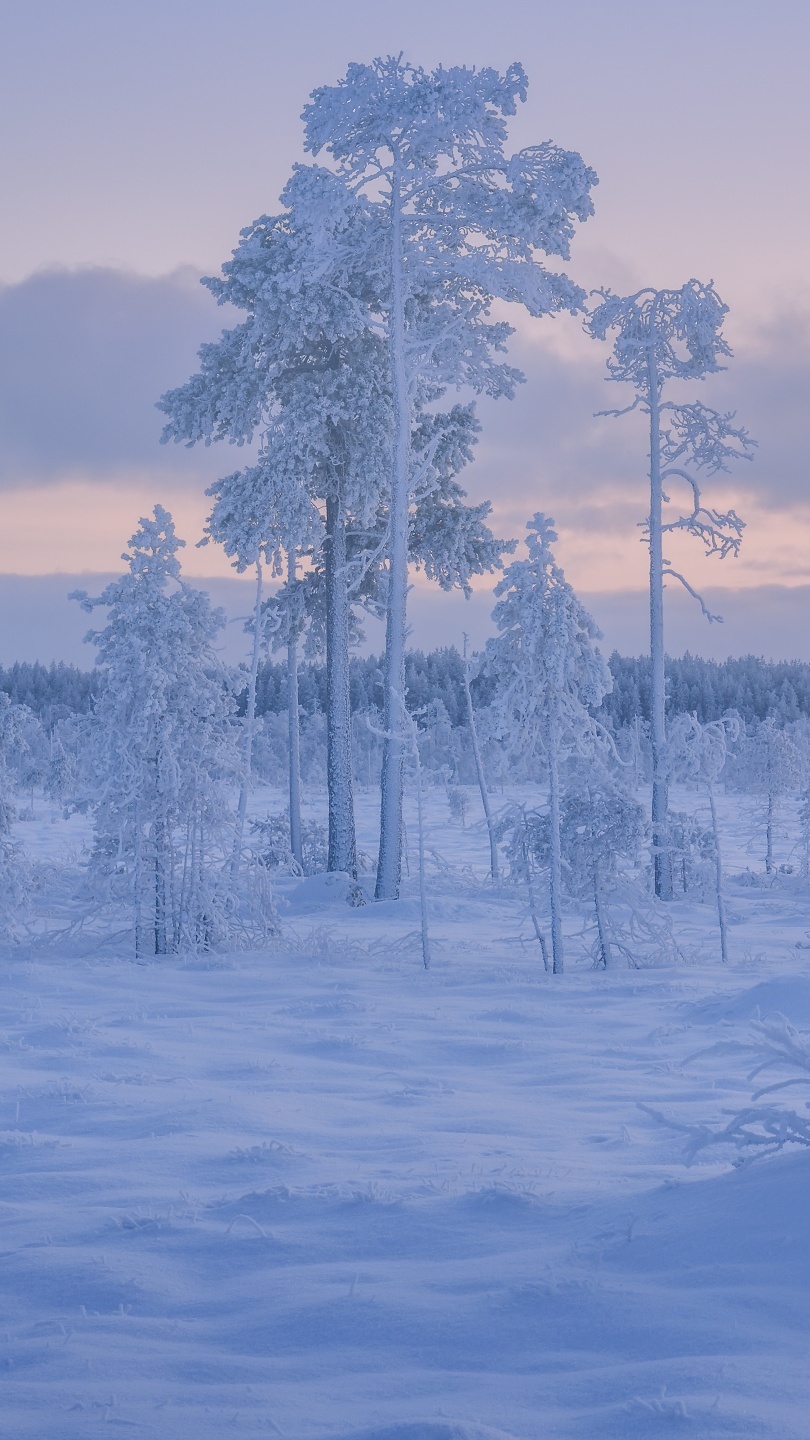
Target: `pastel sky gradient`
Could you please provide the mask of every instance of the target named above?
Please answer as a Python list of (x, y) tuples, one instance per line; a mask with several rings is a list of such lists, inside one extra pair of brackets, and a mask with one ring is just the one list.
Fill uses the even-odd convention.
[[(274, 206), (292, 164), (302, 157), (299, 113), (311, 88), (337, 79), (349, 61), (402, 50), (417, 63), (525, 64), (531, 92), (512, 128), (514, 146), (549, 138), (580, 151), (600, 175), (595, 216), (578, 234), (570, 271), (581, 283), (625, 289), (711, 277), (730, 306), (731, 367), (699, 393), (709, 403), (736, 410), (760, 443), (755, 461), (711, 489), (716, 500), (734, 504), (749, 522), (739, 561), (706, 562), (696, 546), (679, 555), (695, 584), (726, 593), (727, 625), (709, 634), (703, 620), (673, 599), (672, 645), (720, 653), (759, 650), (810, 656), (806, 585), (810, 579), (810, 499), (805, 422), (810, 374), (809, 189), (806, 176), (809, 4), (802, 0), (590, 0), (392, 3), (254, 0), (4, 0), (0, 114), (0, 567), (3, 580), (0, 660), (73, 652), (76, 623), (37, 577), (112, 572), (139, 515), (160, 499), (189, 541), (187, 574), (225, 578), (231, 571), (220, 553), (195, 549), (206, 511), (204, 486), (238, 462), (226, 446), (200, 452), (160, 448), (156, 397), (195, 368), (196, 347), (228, 321), (197, 283), (227, 258), (243, 225)], [(644, 513), (644, 440), (634, 423), (591, 418), (618, 396), (602, 382), (604, 354), (569, 321), (519, 321), (513, 353), (529, 379), (513, 404), (482, 405), (483, 435), (467, 485), (474, 498), (492, 498), (501, 534), (518, 535), (535, 508), (555, 515), (566, 573), (589, 597), (611, 643), (638, 650), (643, 642), (645, 555), (636, 525)], [(415, 605), (417, 643), (449, 638), (428, 622), (442, 602)], [(33, 594), (51, 597), (51, 623), (30, 621)], [(470, 612), (472, 631), (483, 632), (489, 601), (481, 594)]]

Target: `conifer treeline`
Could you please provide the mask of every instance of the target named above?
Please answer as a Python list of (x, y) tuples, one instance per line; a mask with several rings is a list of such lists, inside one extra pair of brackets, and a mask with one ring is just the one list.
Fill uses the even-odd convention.
[[(747, 723), (772, 717), (782, 724), (810, 714), (810, 663), (799, 661), (770, 662), (754, 656), (716, 661), (689, 655), (667, 661), (668, 713), (695, 713), (702, 723), (716, 719), (727, 710), (736, 709)], [(88, 713), (99, 684), (98, 673), (63, 663), (18, 662), (5, 669), (0, 666), (0, 688), (13, 703), (27, 705), (47, 726), (69, 713)], [(413, 650), (406, 656), (406, 683), (410, 708), (420, 710), (438, 698), (444, 704), (451, 724), (458, 727), (466, 722), (462, 659), (455, 646), (428, 652)], [(650, 666), (649, 657), (623, 657), (614, 651), (609, 662), (615, 687), (603, 703), (602, 716), (618, 728), (630, 724), (637, 718), (649, 720)], [(358, 713), (382, 705), (381, 659), (373, 656), (351, 660), (351, 706)], [(286, 666), (266, 660), (260, 668), (257, 689), (257, 713), (282, 713), (286, 706)], [(301, 667), (300, 701), (303, 714), (314, 715), (325, 711), (326, 675), (324, 664), (312, 663)], [(492, 683), (480, 675), (472, 685), (475, 707), (485, 707), (492, 699)]]
[[(701, 723), (714, 721), (730, 710), (736, 710), (746, 723), (772, 718), (781, 725), (810, 714), (810, 663), (799, 661), (767, 661), (754, 655), (717, 661), (694, 656), (687, 652), (682, 658), (666, 658), (667, 714), (696, 714)], [(650, 657), (623, 657), (614, 652), (608, 661), (614, 678), (614, 691), (606, 698), (603, 708), (617, 728), (632, 723), (635, 718), (650, 719)]]
[[(769, 661), (753, 656), (716, 661), (686, 654), (682, 657), (667, 659), (667, 710), (670, 715), (695, 713), (702, 724), (718, 719), (726, 712), (735, 709), (746, 723), (772, 718), (782, 725), (810, 714), (810, 663), (799, 661)], [(406, 656), (406, 683), (409, 708), (417, 710), (440, 698), (454, 727), (466, 723), (462, 657), (454, 646), (426, 653), (415, 649)], [(618, 729), (638, 719), (650, 720), (650, 657), (624, 657), (615, 652), (609, 658), (614, 690), (604, 699), (600, 716)], [(351, 696), (353, 710), (364, 711), (381, 704), (381, 662), (376, 656), (351, 661)], [(282, 713), (286, 704), (286, 671), (282, 663), (265, 662), (260, 669), (258, 696), (259, 713)], [(301, 705), (306, 714), (323, 713), (325, 703), (325, 668), (319, 664), (310, 664), (301, 669)], [(490, 703), (495, 686), (485, 673), (472, 681), (475, 707), (482, 708)]]
[(94, 670), (85, 671), (73, 665), (62, 662), (53, 662), (47, 666), (39, 662), (16, 662), (7, 668), (0, 667), (0, 692), (5, 692), (12, 704), (26, 705), (47, 726), (69, 714), (83, 714), (90, 712), (93, 697), (100, 683), (98, 672)]

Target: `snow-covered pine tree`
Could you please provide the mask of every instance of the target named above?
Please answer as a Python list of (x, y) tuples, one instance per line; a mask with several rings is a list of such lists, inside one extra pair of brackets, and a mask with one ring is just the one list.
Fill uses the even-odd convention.
[[(602, 412), (618, 416), (638, 409), (649, 418), (650, 511), (645, 525), (650, 551), (651, 744), (653, 772), (652, 799), (652, 836), (656, 895), (671, 899), (672, 883), (666, 847), (667, 808), (663, 591), (666, 577), (676, 579), (697, 599), (709, 622), (717, 620), (682, 574), (675, 570), (663, 554), (664, 535), (685, 531), (701, 540), (707, 553), (724, 558), (739, 551), (744, 523), (734, 511), (720, 512), (704, 505), (698, 477), (702, 470), (712, 474), (729, 469), (731, 461), (752, 456), (754, 444), (745, 430), (732, 424), (734, 414), (722, 414), (698, 402), (684, 403), (664, 396), (671, 382), (699, 379), (723, 369), (720, 360), (732, 353), (720, 330), (728, 311), (712, 285), (691, 280), (678, 290), (644, 289), (624, 298), (600, 290), (601, 299), (586, 319), (586, 330), (595, 338), (605, 340), (611, 330), (616, 332), (612, 355), (607, 362), (609, 380), (631, 384), (636, 397), (626, 409)], [(686, 486), (688, 506), (684, 514), (666, 512), (668, 481)]]
[(133, 912), (136, 956), (162, 955), (188, 945), (207, 947), (216, 934), (218, 902), (214, 875), (221, 873), (222, 801), (216, 777), (238, 770), (230, 742), (232, 701), (222, 665), (212, 645), (224, 622), (223, 612), (211, 608), (208, 596), (182, 581), (177, 551), (185, 543), (176, 536), (170, 514), (157, 505), (151, 518), (142, 519), (124, 554), (127, 571), (95, 598), (75, 592), (84, 610), (106, 609), (105, 628), (88, 632), (87, 640), (96, 645), (103, 683), (89, 724), (94, 738), (95, 871), (97, 879), (122, 894)]
[(494, 395), (510, 395), (520, 374), (494, 359), (511, 332), (511, 326), (488, 319), (493, 298), (521, 303), (535, 316), (582, 307), (583, 292), (567, 278), (547, 272), (537, 260), (540, 253), (567, 258), (575, 220), (584, 221), (593, 212), (590, 191), (597, 178), (577, 154), (543, 143), (510, 156), (505, 153), (506, 121), (526, 95), (527, 81), (521, 65), (511, 65), (503, 77), (492, 69), (440, 68), (430, 73), (391, 56), (368, 65), (352, 64), (338, 85), (316, 88), (304, 112), (307, 148), (315, 154), (326, 149), (349, 193), (363, 201), (369, 220), (363, 266), (377, 281), (377, 316), (386, 345), (393, 416), (387, 555), (388, 574), (383, 775), (377, 897), (384, 900), (398, 895), (401, 865), (403, 765), (407, 728), (404, 723), (404, 671), (410, 511), (419, 474), (412, 452), (415, 413), (425, 399), (437, 400), (448, 384)]
[[(226, 438), (239, 445), (260, 436), (259, 465), (214, 487), (216, 539), (228, 530), (227, 514), (250, 517), (253, 504), (285, 516), (287, 554), (313, 548), (319, 529), (327, 574), (325, 634), (329, 676), (328, 761), (330, 868), (356, 872), (356, 850), (352, 793), (348, 664), (350, 604), (349, 535), (374, 529), (390, 464), (390, 407), (382, 342), (371, 324), (371, 281), (361, 265), (364, 249), (359, 233), (369, 224), (365, 208), (332, 174), (312, 166), (297, 168), (282, 197), (282, 213), (261, 218), (248, 227), (221, 277), (204, 281), (220, 301), (247, 311), (246, 321), (201, 350), (201, 370), (186, 385), (165, 395), (159, 405), (170, 418), (163, 438), (196, 442)], [(289, 514), (297, 516), (294, 542)]]
[[(200, 374), (159, 402), (170, 418), (163, 438), (194, 442), (227, 438), (238, 444), (261, 435), (260, 464), (212, 486), (215, 502), (208, 533), (244, 557), (270, 532), (270, 517), (283, 518), (283, 545), (295, 534), (294, 554), (308, 546), (316, 568), (321, 568), (327, 674), (327, 721), (330, 869), (356, 871), (356, 853), (352, 791), (349, 650), (353, 603), (374, 600), (385, 553), (393, 409), (385, 343), (375, 318), (381, 303), (372, 290), (367, 250), (368, 206), (346, 194), (340, 180), (316, 167), (298, 167), (282, 198), (286, 210), (276, 217), (263, 217), (248, 229), (220, 279), (206, 282), (220, 300), (246, 309), (249, 318), (215, 345), (202, 347)], [(444, 588), (469, 589), (469, 576), (496, 567), (506, 545), (494, 539), (485, 523), (489, 505), (469, 505), (455, 477), (470, 458), (478, 427), (471, 405), (455, 405), (446, 413), (423, 409), (439, 392), (422, 390), (413, 408), (413, 430), (409, 450), (414, 521), (409, 539), (411, 559)], [(313, 506), (318, 506), (322, 528), (320, 543), (314, 539)]]
[(527, 525), (528, 559), (513, 561), (494, 590), (498, 601), (492, 613), (499, 634), (487, 644), (486, 665), (498, 685), (493, 703), (506, 747), (527, 759), (536, 754), (544, 757), (549, 778), (550, 894), (553, 971), (560, 974), (564, 967), (561, 906), (562, 887), (560, 826), (561, 764), (568, 756), (594, 754), (602, 745), (602, 732), (592, 713), (612, 686), (611, 674), (595, 643), (600, 633), (555, 560), (552, 547), (557, 538), (552, 521), (538, 512)]

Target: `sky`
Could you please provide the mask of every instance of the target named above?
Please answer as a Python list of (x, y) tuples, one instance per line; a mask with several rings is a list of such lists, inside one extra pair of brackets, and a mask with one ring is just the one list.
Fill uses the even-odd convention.
[[(806, 271), (810, 202), (806, 181), (807, 69), (810, 9), (805, 0), (600, 0), (388, 3), (260, 0), (26, 0), (3, 0), (0, 70), (0, 540), (0, 664), (16, 658), (82, 658), (83, 617), (64, 596), (117, 570), (124, 542), (157, 500), (168, 507), (186, 540), (185, 574), (210, 579), (233, 615), (248, 604), (221, 551), (196, 548), (206, 516), (205, 487), (245, 459), (227, 448), (161, 447), (157, 397), (194, 371), (197, 346), (232, 321), (198, 284), (227, 259), (243, 226), (275, 205), (292, 166), (302, 155), (300, 112), (312, 87), (337, 80), (349, 62), (402, 51), (421, 65), (524, 63), (530, 94), (510, 130), (514, 148), (546, 139), (580, 151), (599, 176), (595, 215), (576, 235), (569, 272), (587, 288), (606, 284), (620, 291), (712, 278), (730, 310), (726, 329), (735, 351), (727, 372), (699, 388), (700, 399), (736, 413), (759, 442), (754, 462), (706, 486), (713, 504), (734, 506), (748, 522), (740, 559), (706, 560), (694, 541), (674, 548), (671, 557), (724, 614), (725, 624), (709, 627), (688, 597), (667, 593), (669, 648), (713, 654), (765, 653), (809, 658), (810, 502), (804, 422), (810, 376), (810, 284)], [(644, 435), (634, 420), (594, 419), (594, 412), (617, 402), (617, 387), (603, 385), (605, 352), (573, 320), (529, 321), (517, 314), (512, 353), (527, 377), (514, 402), (484, 402), (478, 458), (464, 478), (473, 499), (491, 499), (497, 532), (517, 538), (535, 509), (555, 516), (560, 559), (614, 646), (637, 652), (645, 646)], [(485, 634), (491, 602), (487, 580), (467, 607), (458, 597), (434, 598), (416, 576), (412, 607), (414, 644), (450, 643), (466, 627), (477, 642)]]

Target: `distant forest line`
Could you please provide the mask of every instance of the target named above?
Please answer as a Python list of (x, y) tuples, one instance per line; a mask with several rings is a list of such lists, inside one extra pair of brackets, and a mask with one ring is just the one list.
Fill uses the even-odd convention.
[[(666, 661), (668, 713), (695, 713), (702, 722), (714, 720), (728, 710), (736, 710), (748, 723), (772, 717), (782, 724), (810, 715), (810, 663), (801, 661), (768, 661), (752, 656), (716, 661), (688, 655)], [(27, 705), (47, 726), (71, 714), (88, 712), (101, 682), (100, 672), (63, 663), (17, 662), (7, 668), (0, 667), (0, 689), (14, 703)], [(413, 649), (406, 656), (406, 683), (409, 708), (416, 712), (440, 700), (453, 726), (466, 724), (462, 658), (455, 646), (428, 652)], [(650, 657), (622, 657), (615, 651), (608, 660), (615, 684), (599, 715), (617, 730), (639, 718), (648, 721), (650, 706)], [(352, 708), (359, 713), (382, 706), (382, 673), (380, 657), (352, 658), (350, 679)], [(258, 714), (281, 713), (286, 709), (286, 667), (283, 661), (264, 660), (260, 668), (257, 690)], [(325, 712), (326, 672), (324, 663), (313, 662), (302, 665), (299, 682), (300, 706), (305, 716)], [(488, 706), (494, 689), (485, 672), (473, 680), (472, 691), (476, 707)]]

